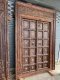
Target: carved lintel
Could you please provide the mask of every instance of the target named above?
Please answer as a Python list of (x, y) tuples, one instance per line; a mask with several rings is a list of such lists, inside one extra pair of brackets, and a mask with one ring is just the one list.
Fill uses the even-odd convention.
[(21, 14), (28, 15), (36, 17), (40, 17), (44, 18), (42, 17), (47, 18), (51, 18), (49, 19), (53, 18), (53, 14), (48, 12), (40, 11), (36, 9), (26, 7), (22, 6), (20, 6), (19, 9), (18, 13), (19, 12)]
[(19, 10), (18, 11), (19, 14), (29, 15), (30, 16), (43, 18), (49, 19), (48, 18), (52, 20), (53, 20), (53, 14), (56, 12), (53, 10), (44, 8), (36, 6), (33, 5), (28, 3), (27, 6), (25, 3), (21, 3), (21, 1), (19, 5), (19, 2), (17, 2), (17, 6)]

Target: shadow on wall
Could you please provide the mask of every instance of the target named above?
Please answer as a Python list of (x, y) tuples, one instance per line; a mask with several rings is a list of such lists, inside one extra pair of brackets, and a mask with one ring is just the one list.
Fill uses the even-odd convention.
[[(9, 15), (8, 25), (9, 37), (9, 52), (10, 64), (10, 73), (11, 77), (15, 75), (11, 75), (14, 74), (15, 74), (15, 14), (14, 16), (15, 10), (15, 1), (17, 0), (8, 0), (8, 17)], [(13, 80), (13, 79), (12, 78), (12, 80)]]

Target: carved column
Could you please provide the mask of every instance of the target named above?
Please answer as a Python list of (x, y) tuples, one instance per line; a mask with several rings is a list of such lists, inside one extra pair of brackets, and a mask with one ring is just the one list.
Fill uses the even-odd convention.
[[(9, 71), (8, 67), (9, 63), (8, 65), (8, 38), (7, 31), (8, 33), (7, 28), (7, 0), (0, 0), (0, 60), (2, 64), (3, 62), (3, 66), (1, 63), (0, 72), (1, 73), (0, 76), (3, 72), (2, 71), (4, 67), (4, 71), (5, 79), (8, 80), (8, 78), (9, 74), (8, 76), (9, 72), (8, 69)], [(2, 80), (2, 76), (1, 75), (0, 80)], [(1, 68), (2, 68), (2, 69), (1, 70)]]

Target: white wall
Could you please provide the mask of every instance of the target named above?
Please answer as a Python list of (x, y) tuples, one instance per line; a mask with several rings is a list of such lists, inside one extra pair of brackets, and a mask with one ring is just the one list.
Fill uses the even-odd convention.
[(55, 53), (55, 60), (57, 60), (58, 56), (59, 47), (60, 41), (60, 12), (57, 12), (56, 15), (56, 40)]

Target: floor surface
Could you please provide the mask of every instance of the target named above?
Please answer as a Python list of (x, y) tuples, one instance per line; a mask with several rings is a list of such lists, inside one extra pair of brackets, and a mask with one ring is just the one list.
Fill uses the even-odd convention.
[[(22, 78), (19, 80), (60, 80), (60, 62), (59, 64), (57, 63), (55, 67), (55, 70), (50, 72), (54, 75), (53, 76), (48, 73), (48, 72), (37, 75), (25, 78), (24, 79)], [(14, 80), (16, 79), (12, 79), (10, 80)]]

